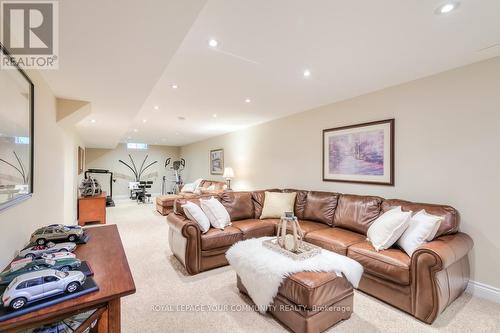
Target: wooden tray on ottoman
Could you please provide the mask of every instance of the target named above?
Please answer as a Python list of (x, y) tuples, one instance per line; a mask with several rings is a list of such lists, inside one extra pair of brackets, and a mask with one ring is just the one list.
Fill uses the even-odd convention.
[(302, 241), (300, 248), (297, 252), (293, 252), (285, 249), (281, 247), (278, 243), (276, 238), (271, 239), (261, 242), (263, 246), (274, 251), (290, 258), (294, 260), (304, 260), (312, 257), (320, 253), (321, 253), (321, 248), (315, 245)]

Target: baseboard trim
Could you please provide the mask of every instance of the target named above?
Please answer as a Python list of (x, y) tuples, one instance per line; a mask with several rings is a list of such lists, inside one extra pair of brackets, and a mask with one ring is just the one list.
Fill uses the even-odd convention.
[(488, 300), (496, 303), (500, 303), (500, 289), (486, 284), (475, 281), (470, 280), (467, 287), (466, 291), (474, 296)]

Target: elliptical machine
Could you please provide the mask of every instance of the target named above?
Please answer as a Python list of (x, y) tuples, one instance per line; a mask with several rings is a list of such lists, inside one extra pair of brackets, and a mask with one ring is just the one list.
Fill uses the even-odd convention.
[[(172, 169), (174, 174), (174, 178), (167, 180), (166, 176), (163, 177), (162, 190), (162, 196), (168, 193), (177, 194), (180, 192), (180, 187), (183, 185), (182, 172), (185, 168), (186, 163), (185, 159), (181, 158), (180, 160), (173, 161), (171, 169)], [(166, 191), (166, 181), (174, 183), (171, 193)], [(165, 169), (171, 162), (171, 158), (167, 158), (165, 162)]]

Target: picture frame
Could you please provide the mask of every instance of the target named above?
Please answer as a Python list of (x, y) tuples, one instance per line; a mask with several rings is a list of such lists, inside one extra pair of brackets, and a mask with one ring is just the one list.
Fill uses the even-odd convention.
[(78, 175), (80, 175), (83, 173), (85, 166), (85, 149), (79, 146), (78, 149), (78, 171), (77, 169)]
[(322, 137), (322, 173), (323, 181), (355, 183), (394, 186), (394, 155), (395, 133), (395, 118), (333, 128), (323, 130)]
[[(28, 75), (16, 64), (12, 70), (0, 70), (0, 98), (2, 102), (0, 106), (0, 203), (0, 212), (32, 197), (34, 189), (34, 101), (35, 87)], [(0, 42), (0, 52), (3, 58), (9, 58), (11, 63), (16, 63), (7, 49)]]
[(224, 169), (224, 150), (222, 149), (215, 149), (210, 151), (209, 159), (210, 167), (210, 174), (213, 175), (223, 175)]

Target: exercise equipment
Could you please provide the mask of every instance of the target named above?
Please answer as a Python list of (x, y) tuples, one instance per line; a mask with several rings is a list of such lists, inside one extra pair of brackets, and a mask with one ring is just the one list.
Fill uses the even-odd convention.
[[(178, 194), (180, 191), (180, 187), (183, 185), (182, 172), (185, 168), (186, 163), (185, 159), (181, 158), (180, 160), (173, 161), (171, 169), (172, 169), (174, 174), (174, 178), (167, 180), (166, 176), (163, 177), (162, 190), (162, 195), (169, 193)], [(172, 190), (172, 192), (166, 192), (166, 181), (174, 183)], [(167, 158), (165, 162), (165, 168), (170, 164), (172, 160), (171, 158)]]
[(89, 177), (82, 180), (81, 184), (78, 189), (81, 197), (85, 197), (98, 196), (102, 193), (102, 189), (97, 179), (91, 178), (93, 177)]
[(151, 189), (153, 182), (154, 181), (140, 181), (138, 186), (138, 190), (136, 193), (136, 199), (138, 203), (151, 203), (151, 195), (152, 194), (148, 193), (148, 189)]
[(113, 182), (117, 181), (113, 178), (113, 174), (111, 171), (103, 169), (88, 169), (85, 173), (84, 175), (85, 179), (89, 179), (89, 174), (108, 174), (110, 177), (109, 184), (110, 190), (106, 198), (106, 206), (109, 207), (113, 207), (116, 205), (115, 204), (112, 197), (113, 195)]
[(145, 166), (147, 160), (150, 155), (146, 155), (138, 171), (134, 160), (129, 153), (129, 158), (131, 162), (131, 166), (122, 160), (118, 161), (123, 164), (129, 168), (133, 173), (135, 177), (135, 182), (129, 182), (130, 198), (134, 200), (135, 199), (139, 203), (145, 203), (151, 201), (151, 194), (147, 193), (147, 189), (151, 189), (153, 181), (141, 181), (141, 177), (145, 171), (147, 169), (159, 161), (154, 161)]
[(139, 170), (137, 170), (135, 163), (131, 155), (130, 154), (128, 155), (132, 164), (130, 165), (123, 161), (124, 160), (119, 160), (119, 162), (123, 164), (129, 168), (134, 174), (136, 183), (141, 181), (141, 177), (145, 170), (147, 169), (158, 162), (159, 161), (155, 161), (149, 164), (145, 167), (144, 166), (149, 155), (146, 155), (145, 159), (143, 161)]

